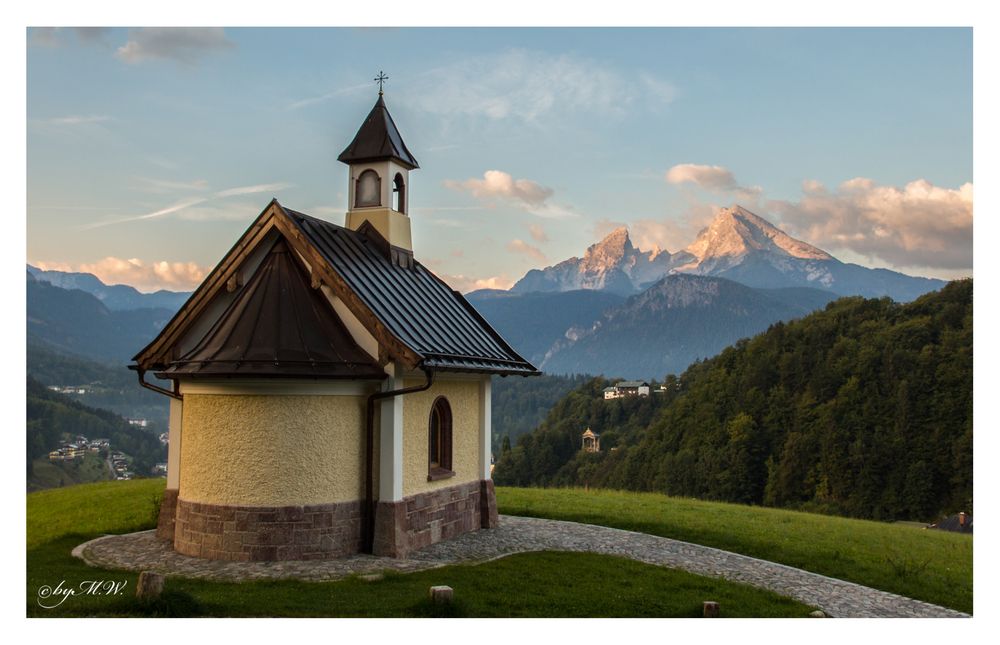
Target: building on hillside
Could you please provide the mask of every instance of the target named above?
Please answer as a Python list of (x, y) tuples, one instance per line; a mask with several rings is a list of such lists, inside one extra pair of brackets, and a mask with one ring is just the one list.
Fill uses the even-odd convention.
[(586, 452), (595, 453), (600, 453), (600, 435), (595, 433), (588, 427), (582, 435), (582, 450)]
[[(411, 235), (409, 173), (419, 165), (402, 140), (380, 92), (373, 108), (339, 159), (349, 167), (345, 226), (294, 211), (273, 199), (156, 338), (135, 357), (133, 366), (144, 385), (170, 396), (167, 481), (157, 533), (183, 554), (223, 560), (280, 560), (329, 558), (364, 552), (399, 558), (434, 542), (498, 524), (491, 477), (491, 375), (531, 376), (539, 372), (511, 348), (465, 299), (418, 261)], [(174, 383), (169, 391), (144, 382), (147, 371)]]
[(973, 517), (965, 512), (961, 512), (944, 518), (938, 522), (930, 525), (926, 528), (964, 533), (973, 533)]
[(603, 393), (605, 400), (629, 397), (632, 396), (649, 396), (650, 392), (650, 387), (648, 383), (643, 381), (624, 381), (616, 383), (614, 386), (604, 388)]

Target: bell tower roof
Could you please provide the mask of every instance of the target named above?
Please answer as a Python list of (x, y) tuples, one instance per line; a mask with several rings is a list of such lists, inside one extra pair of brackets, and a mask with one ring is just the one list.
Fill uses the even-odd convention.
[(349, 164), (388, 160), (395, 160), (409, 170), (419, 168), (419, 164), (407, 148), (385, 104), (381, 90), (377, 101), (352, 141), (338, 157), (339, 161)]

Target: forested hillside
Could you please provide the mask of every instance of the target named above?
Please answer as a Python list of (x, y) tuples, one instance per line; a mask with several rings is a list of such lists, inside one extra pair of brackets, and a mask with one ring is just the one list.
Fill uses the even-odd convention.
[[(693, 365), (656, 400), (603, 402), (598, 395), (603, 381), (590, 382), (558, 403), (538, 430), (501, 455), (495, 474), (498, 484), (581, 485), (660, 491), (675, 495), (807, 509), (867, 518), (929, 520), (941, 512), (972, 509), (972, 280), (962, 280), (904, 305), (885, 299), (844, 298), (799, 321), (773, 324), (767, 332), (737, 343), (714, 358)], [(601, 454), (580, 453), (580, 433), (588, 426), (603, 434)]]
[(495, 375), (492, 379), (491, 415), (494, 454), (498, 455), (505, 438), (512, 445), (519, 437), (531, 431), (543, 421), (553, 406), (569, 392), (579, 387), (591, 377), (581, 375), (573, 376), (544, 375), (529, 377), (500, 377)]
[(27, 475), (30, 481), (32, 476), (34, 459), (44, 457), (59, 446), (61, 440), (83, 435), (89, 439), (102, 438), (109, 439), (112, 450), (124, 452), (134, 459), (134, 471), (143, 476), (151, 476), (153, 465), (166, 460), (166, 448), (154, 434), (130, 425), (122, 418), (109, 411), (86, 406), (49, 390), (29, 376), (27, 380), (27, 417), (26, 421)]

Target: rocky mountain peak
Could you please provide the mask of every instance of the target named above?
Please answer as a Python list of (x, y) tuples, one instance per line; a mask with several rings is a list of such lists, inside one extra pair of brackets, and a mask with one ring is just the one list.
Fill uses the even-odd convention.
[(630, 239), (627, 227), (622, 226), (614, 230), (599, 242), (589, 247), (584, 256), (584, 261), (588, 266), (599, 265), (606, 267), (617, 264), (624, 258), (635, 251)]
[(766, 220), (739, 205), (720, 210), (710, 225), (701, 231), (695, 241), (685, 249), (701, 263), (709, 259), (726, 258), (734, 259), (745, 256), (756, 251), (801, 259), (820, 260), (831, 260), (832, 256), (813, 246), (791, 237)]

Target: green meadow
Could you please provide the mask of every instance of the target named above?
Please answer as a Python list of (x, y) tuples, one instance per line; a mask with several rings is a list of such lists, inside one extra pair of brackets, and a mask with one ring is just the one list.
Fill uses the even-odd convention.
[[(169, 577), (161, 600), (143, 603), (133, 598), (137, 574), (95, 569), (69, 555), (76, 545), (103, 534), (129, 532), (153, 528), (155, 501), (163, 491), (163, 479), (81, 485), (27, 494), (27, 616), (262, 616), (409, 617), (436, 616), (499, 617), (697, 617), (703, 600), (720, 601), (723, 617), (805, 617), (813, 608), (752, 587), (607, 556), (550, 552), (520, 554), (478, 565), (457, 565), (409, 574), (387, 574), (377, 581), (355, 578), (323, 583), (287, 581), (224, 583)], [(971, 612), (971, 541), (969, 537), (868, 522), (765, 509), (673, 499), (651, 494), (500, 488), (497, 494), (501, 512), (590, 522), (673, 537), (769, 559)], [(52, 610), (38, 605), (38, 589), (44, 585), (76, 588), (84, 580), (126, 581), (120, 596), (75, 595)], [(455, 588), (456, 602), (444, 608), (427, 601), (428, 587), (443, 584)], [(601, 602), (580, 602), (581, 597)]]

